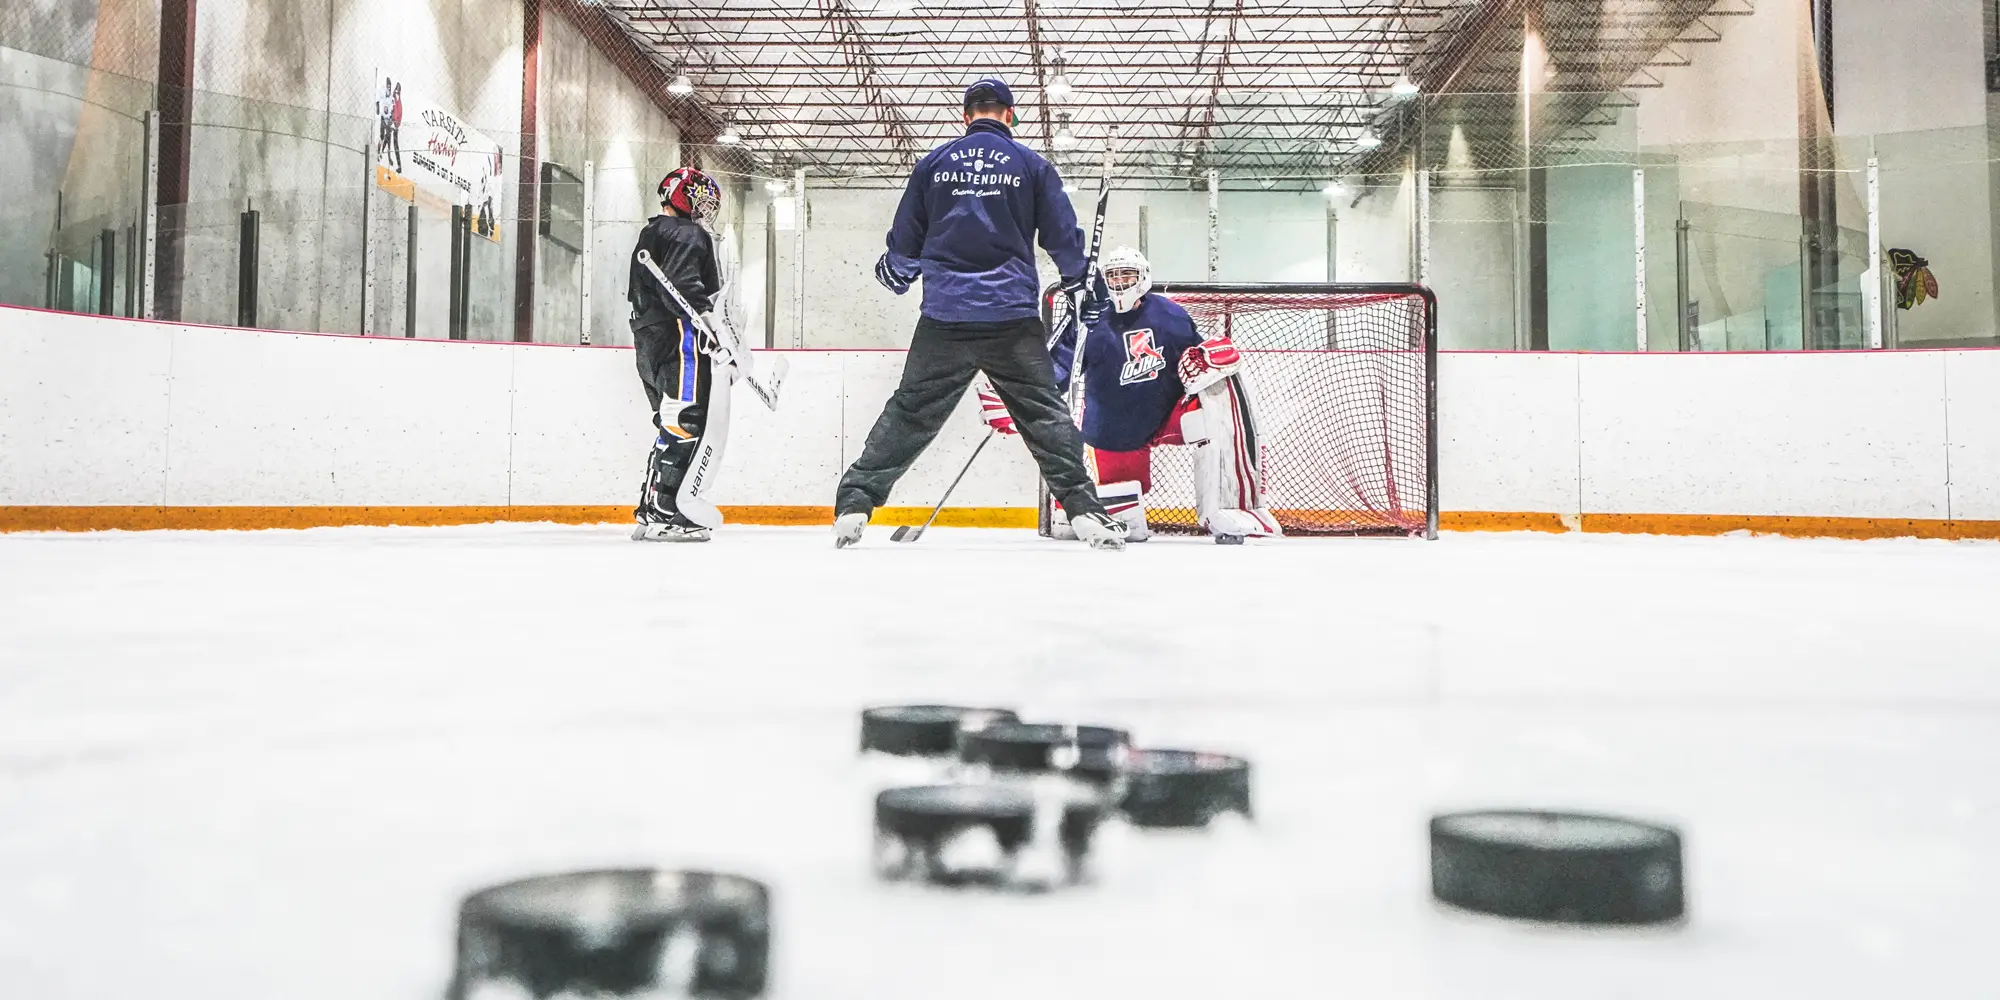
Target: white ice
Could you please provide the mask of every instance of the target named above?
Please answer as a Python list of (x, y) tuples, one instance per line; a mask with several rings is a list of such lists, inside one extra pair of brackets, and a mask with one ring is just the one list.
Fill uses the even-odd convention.
[[(620, 527), (492, 526), (471, 528), (0, 536), (0, 995), (38, 1000), (411, 1000), (437, 997), (449, 976), (455, 904), (468, 889), (527, 874), (596, 865), (714, 866), (767, 879), (776, 889), (776, 996), (793, 1000), (973, 1000), (1013, 998), (1756, 998), (1991, 997), (2000, 853), (2000, 544), (1500, 535), (1417, 541), (1290, 540), (1232, 548), (1166, 538), (1113, 555), (1016, 532), (936, 529), (908, 546), (876, 528), (859, 549), (835, 552), (825, 530), (727, 528), (708, 546), (635, 545)], [(1208, 748), (1253, 759), (1258, 822), (1197, 835), (1115, 831), (1088, 886), (1039, 896), (882, 884), (871, 873), (870, 793), (894, 778), (855, 753), (859, 707), (904, 700), (1017, 706), (1029, 717), (1129, 726), (1142, 745)], [(1597, 808), (1680, 824), (1687, 833), (1691, 920), (1680, 930), (1583, 933), (1448, 912), (1428, 900), (1425, 820), (1436, 810), (1489, 806)]]

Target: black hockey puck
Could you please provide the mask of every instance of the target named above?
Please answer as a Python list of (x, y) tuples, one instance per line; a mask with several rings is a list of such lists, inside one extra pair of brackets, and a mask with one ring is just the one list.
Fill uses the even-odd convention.
[(997, 722), (1011, 722), (1019, 718), (1012, 710), (938, 705), (876, 706), (863, 711), (860, 744), (863, 751), (874, 751), (903, 756), (943, 756), (955, 753), (961, 732), (980, 729)]
[(769, 956), (769, 892), (763, 884), (737, 875), (645, 869), (616, 869), (547, 875), (490, 887), (468, 896), (460, 906), (456, 969), (449, 994), (451, 1000), (468, 1000), (483, 984), (508, 983), (540, 1000), (560, 994), (618, 997), (646, 994), (744, 1000), (764, 994)]
[(1681, 836), (1671, 828), (1609, 816), (1533, 811), (1479, 811), (1436, 816), (1430, 823), (1433, 895), (1443, 902), (1482, 913), (1532, 920), (1586, 924), (1650, 924), (1678, 920), (1684, 912)]
[[(1105, 814), (1105, 801), (1059, 779), (1040, 786), (1029, 783), (916, 786), (886, 790), (876, 795), (875, 814), (878, 871), (884, 878), (921, 880), (944, 885), (974, 884), (1034, 888), (1076, 881), (1082, 873), (1092, 836)], [(1055, 864), (1035, 870), (1023, 861), (1033, 852)]]
[(1127, 752), (1125, 766), (1126, 783), (1121, 808), (1132, 825), (1146, 827), (1202, 827), (1219, 814), (1234, 812), (1250, 816), (1250, 763), (1241, 758), (1188, 750), (1133, 749)]
[(982, 764), (996, 771), (1030, 773), (1065, 772), (1103, 785), (1120, 777), (1131, 736), (1121, 729), (1098, 726), (1068, 727), (1062, 724), (1009, 722), (996, 724), (964, 736), (960, 744), (960, 757), (966, 764)]
[(1224, 535), (1214, 535), (1214, 542), (1219, 545), (1243, 545), (1245, 541), (1245, 536), (1239, 535)]

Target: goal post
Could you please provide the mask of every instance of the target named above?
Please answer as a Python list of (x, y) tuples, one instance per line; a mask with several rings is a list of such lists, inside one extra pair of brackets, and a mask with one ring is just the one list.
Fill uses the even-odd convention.
[[(1186, 308), (1202, 336), (1228, 335), (1244, 354), (1268, 505), (1288, 535), (1400, 535), (1436, 538), (1438, 522), (1437, 310), (1435, 293), (1419, 284), (1156, 282), (1152, 289)], [(1170, 445), (1153, 449), (1153, 486), (1147, 497), (1149, 524), (1160, 533), (1200, 533), (1194, 510), (1194, 448)], [(1043, 295), (1043, 319), (1052, 328), (1064, 318), (1069, 302), (1052, 285)], [(1044, 483), (1040, 495), (1040, 532), (1051, 534), (1053, 506)]]

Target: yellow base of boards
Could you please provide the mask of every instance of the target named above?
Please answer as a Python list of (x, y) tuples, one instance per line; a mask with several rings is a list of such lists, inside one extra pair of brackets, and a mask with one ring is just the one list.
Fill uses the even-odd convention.
[[(0, 506), (0, 532), (127, 530), (231, 530), (296, 529), (336, 526), (438, 526), (506, 522), (548, 522), (569, 524), (630, 523), (630, 507), (613, 506)], [(1611, 514), (1566, 515), (1546, 512), (1443, 512), (1440, 527), (1452, 531), (1535, 531), (1709, 536), (1736, 533), (1798, 537), (1865, 539), (1873, 538), (2000, 539), (2000, 521), (1744, 515)], [(834, 515), (831, 506), (724, 506), (723, 511), (729, 523), (757, 525), (830, 525)], [(1033, 528), (1037, 522), (1034, 508), (946, 508), (935, 523), (951, 527)], [(931, 511), (922, 507), (888, 507), (877, 510), (872, 523), (891, 526), (921, 524)]]

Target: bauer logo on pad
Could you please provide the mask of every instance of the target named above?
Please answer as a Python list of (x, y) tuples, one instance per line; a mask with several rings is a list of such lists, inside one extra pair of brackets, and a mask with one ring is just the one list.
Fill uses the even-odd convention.
[(1166, 365), (1163, 355), (1155, 344), (1153, 328), (1141, 328), (1124, 333), (1126, 360), (1121, 370), (1120, 386), (1155, 380)]

